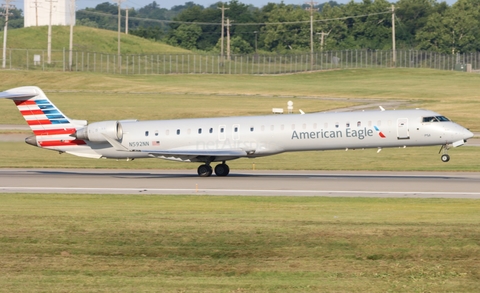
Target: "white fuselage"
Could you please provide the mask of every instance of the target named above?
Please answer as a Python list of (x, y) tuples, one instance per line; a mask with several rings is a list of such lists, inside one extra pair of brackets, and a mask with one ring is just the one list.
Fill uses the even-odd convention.
[[(371, 111), (353, 112), (276, 115), (164, 120), (120, 122), (124, 134), (120, 142), (126, 149), (139, 151), (144, 150), (204, 150), (241, 149), (247, 152), (249, 157), (263, 156), (293, 151), (375, 148), (414, 146), (445, 145), (470, 138), (472, 134), (462, 126), (450, 121), (423, 122), (424, 117), (435, 117), (441, 114), (426, 110), (396, 110), (394, 111)], [(153, 157), (147, 152), (120, 152), (107, 143), (86, 142), (99, 157), (114, 158), (130, 158)], [(185, 158), (164, 156), (156, 156), (168, 159), (191, 161), (197, 161), (189, 157)], [(232, 156), (231, 160), (239, 156)]]

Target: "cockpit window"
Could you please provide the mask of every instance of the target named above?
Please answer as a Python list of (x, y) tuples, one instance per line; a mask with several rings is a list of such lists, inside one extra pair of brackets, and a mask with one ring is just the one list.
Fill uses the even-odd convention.
[(446, 122), (450, 121), (449, 119), (444, 116), (429, 116), (427, 117), (423, 117), (423, 121), (424, 123), (429, 122)]
[(443, 116), (436, 116), (436, 120), (437, 119), (441, 122), (450, 121), (447, 117)]

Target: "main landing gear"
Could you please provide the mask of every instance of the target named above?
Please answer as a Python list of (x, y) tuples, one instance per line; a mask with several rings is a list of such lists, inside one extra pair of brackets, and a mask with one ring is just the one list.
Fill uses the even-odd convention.
[(443, 150), (443, 155), (442, 153), (441, 158), (442, 162), (448, 162), (450, 160), (450, 156), (448, 154), (448, 146), (446, 145), (442, 145), (439, 152), (440, 154)]
[[(213, 170), (209, 163), (201, 165), (200, 165), (197, 170), (198, 175), (201, 177), (208, 177), (212, 175), (213, 171)], [(227, 176), (229, 173), (230, 169), (228, 165), (227, 165), (224, 160), (221, 164), (216, 165), (214, 170), (216, 175), (219, 176)]]

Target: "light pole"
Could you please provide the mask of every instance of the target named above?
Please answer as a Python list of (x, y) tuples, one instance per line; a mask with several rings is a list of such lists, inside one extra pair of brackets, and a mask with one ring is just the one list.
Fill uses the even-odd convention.
[(257, 39), (258, 31), (254, 31), (255, 37), (255, 54), (257, 54)]

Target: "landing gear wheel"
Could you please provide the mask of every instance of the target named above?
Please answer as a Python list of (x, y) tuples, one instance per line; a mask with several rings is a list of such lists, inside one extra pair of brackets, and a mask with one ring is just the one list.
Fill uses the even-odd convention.
[(212, 167), (210, 165), (204, 164), (205, 165), (200, 165), (197, 170), (198, 175), (201, 177), (208, 177), (212, 175), (213, 171), (212, 172)]
[(448, 162), (450, 160), (450, 156), (447, 154), (443, 154), (441, 157), (442, 162)]
[(226, 176), (228, 175), (230, 170), (228, 165), (224, 163), (220, 163), (222, 164), (218, 164), (215, 168), (215, 174), (218, 176)]

